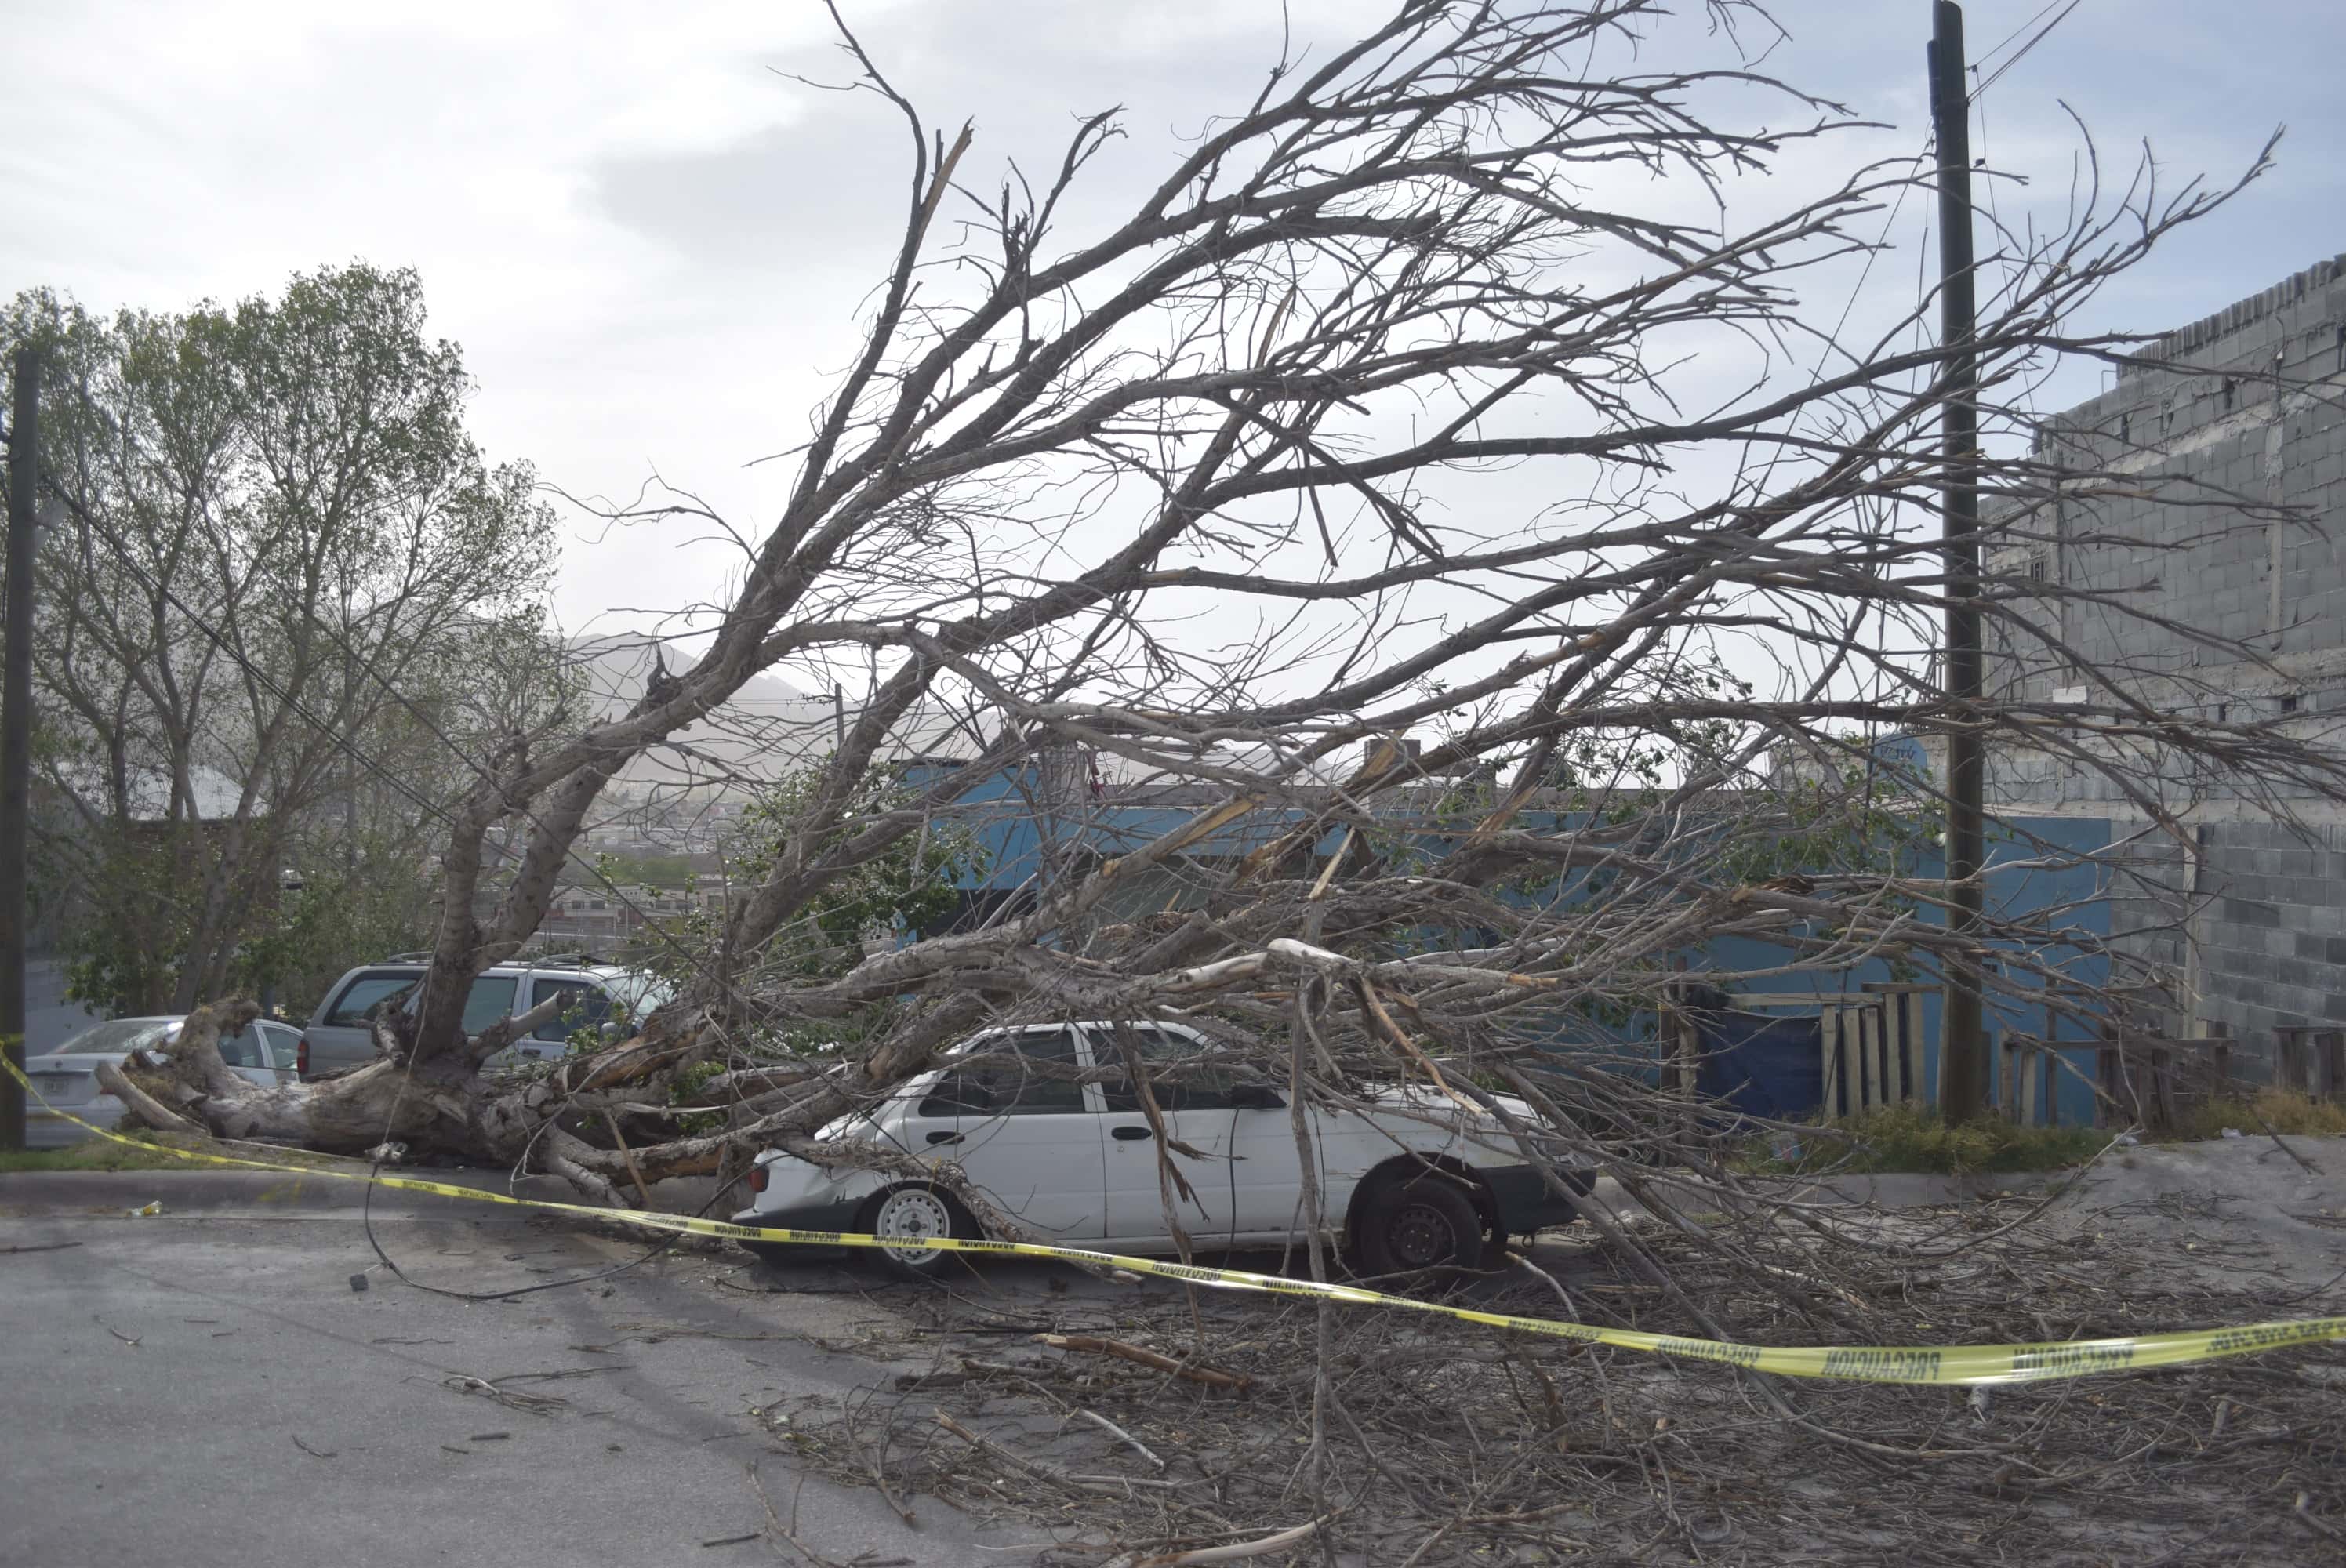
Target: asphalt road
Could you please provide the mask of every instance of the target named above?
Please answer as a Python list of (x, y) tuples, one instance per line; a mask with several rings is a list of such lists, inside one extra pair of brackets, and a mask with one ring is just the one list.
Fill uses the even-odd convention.
[[(503, 1568), (682, 1563), (709, 1568), (799, 1555), (758, 1535), (769, 1522), (749, 1465), (808, 1549), (831, 1561), (899, 1559), (923, 1565), (1027, 1561), (1042, 1541), (984, 1532), (933, 1498), (915, 1498), (909, 1527), (877, 1492), (801, 1475), (754, 1412), (801, 1394), (841, 1394), (926, 1364), (829, 1352), (819, 1342), (872, 1344), (862, 1329), (896, 1317), (864, 1269), (818, 1257), (779, 1268), (734, 1255), (673, 1252), (607, 1278), (495, 1303), (437, 1297), (390, 1278), (367, 1244), (349, 1183), (256, 1173), (163, 1171), (0, 1176), (0, 1566), (157, 1559), (179, 1568), (493, 1563)], [(379, 1194), (376, 1233), (414, 1278), (456, 1290), (490, 1292), (639, 1258), (640, 1244), (576, 1233), (543, 1218), (448, 1199)], [(970, 1307), (1035, 1319), (1115, 1319), (1129, 1297), (1179, 1289), (1166, 1282), (1110, 1286), (1056, 1264), (1003, 1259), (957, 1283)], [(2294, 1166), (2244, 1140), (2135, 1153), (2097, 1173), (2094, 1213), (2162, 1181), (2205, 1188), (2214, 1165), (2268, 1167), (2304, 1187)], [(1811, 1199), (1942, 1204), (1996, 1184), (1880, 1176)], [(1534, 1257), (1568, 1288), (1610, 1277), (1594, 1237), (1577, 1230), (1542, 1237)], [(498, 1402), (468, 1379), (553, 1403), (531, 1410)], [(1276, 1270), (1280, 1257), (1248, 1255), (1236, 1267)], [(2335, 1193), (2290, 1188), (2298, 1208)], [(160, 1216), (125, 1213), (153, 1198)]]
[[(866, 1553), (927, 1564), (1001, 1563), (967, 1520), (927, 1498), (909, 1528), (875, 1492), (800, 1477), (750, 1410), (780, 1399), (869, 1383), (872, 1362), (825, 1353), (801, 1336), (845, 1335), (876, 1309), (855, 1292), (795, 1294), (800, 1287), (852, 1285), (857, 1278), (828, 1265), (782, 1275), (733, 1260), (675, 1253), (602, 1281), (487, 1304), (434, 1297), (388, 1278), (339, 1197), (255, 1202), (249, 1187), (222, 1186), (239, 1207), (201, 1210), (167, 1196), (161, 1217), (126, 1216), (159, 1184), (129, 1173), (38, 1181), (0, 1175), (0, 1381), (9, 1419), (0, 1449), (0, 1564), (157, 1561), (179, 1568), (450, 1563), (627, 1565), (767, 1562), (789, 1550), (753, 1537), (768, 1518), (744, 1467), (752, 1464), (807, 1547), (841, 1562)], [(378, 1209), (377, 1236), (410, 1274), (455, 1289), (505, 1289), (636, 1257), (642, 1247), (428, 1198), (414, 1211)], [(560, 1402), (537, 1410), (509, 1407), (465, 1386), (466, 1378)]]

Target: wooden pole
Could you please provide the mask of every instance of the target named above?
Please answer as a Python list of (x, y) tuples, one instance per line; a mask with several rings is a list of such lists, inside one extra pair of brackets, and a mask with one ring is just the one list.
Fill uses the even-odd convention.
[[(15, 356), (13, 413), (9, 433), (5, 636), (0, 636), (0, 1047), (10, 1064), (21, 1070), (26, 1060), (27, 906), (26, 863), (29, 804), (29, 756), (36, 488), (39, 470), (39, 399), (41, 363), (38, 349), (24, 348)], [(26, 1139), (25, 1095), (13, 1074), (0, 1074), (0, 1149), (22, 1149)]]
[[(1944, 672), (1956, 722), (1948, 738), (1947, 876), (1950, 926), (1957, 935), (1977, 942), (1984, 902), (1979, 879), (1984, 861), (1984, 759), (1977, 708), (1984, 690), (1979, 589), (1975, 325), (1971, 166), (1962, 8), (1952, 0), (1934, 0), (1934, 35), (1928, 52), (1937, 157), (1941, 264), (1942, 345), (1948, 356), (1942, 373), (1943, 557), (1948, 576)], [(1980, 990), (1982, 953), (1965, 945), (1949, 969), (1941, 1050), (1946, 1064), (1941, 1112), (1951, 1124), (1975, 1118), (1987, 1110), (1988, 1066)]]

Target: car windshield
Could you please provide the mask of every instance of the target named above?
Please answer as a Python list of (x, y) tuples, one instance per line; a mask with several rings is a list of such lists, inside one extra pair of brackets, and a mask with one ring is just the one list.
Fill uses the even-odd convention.
[(615, 1001), (623, 1005), (631, 1020), (639, 1021), (673, 998), (675, 991), (669, 983), (657, 975), (641, 971), (596, 972), (606, 990)]
[(51, 1048), (46, 1054), (126, 1054), (163, 1043), (178, 1026), (177, 1020), (117, 1020), (101, 1023)]

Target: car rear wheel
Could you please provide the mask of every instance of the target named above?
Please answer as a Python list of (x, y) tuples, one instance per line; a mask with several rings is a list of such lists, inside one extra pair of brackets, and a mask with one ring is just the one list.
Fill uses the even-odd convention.
[(936, 1238), (974, 1238), (977, 1228), (961, 1205), (940, 1188), (913, 1182), (887, 1189), (866, 1202), (858, 1216), (858, 1228), (891, 1243), (873, 1250), (884, 1268), (903, 1278), (933, 1279), (954, 1263), (954, 1252), (927, 1243)]
[(1443, 1268), (1475, 1268), (1482, 1261), (1485, 1247), (1486, 1226), (1474, 1201), (1458, 1179), (1439, 1174), (1430, 1173), (1403, 1180), (1382, 1184), (1368, 1195), (1356, 1230), (1362, 1261), (1373, 1275), (1395, 1274)]

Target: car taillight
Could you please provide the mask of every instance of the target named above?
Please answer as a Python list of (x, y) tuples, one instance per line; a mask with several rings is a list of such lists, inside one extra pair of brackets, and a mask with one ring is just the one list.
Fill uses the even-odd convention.
[(296, 1055), (296, 1069), (298, 1076), (304, 1077), (309, 1075), (311, 1058), (311, 1043), (304, 1033), (298, 1041)]
[(760, 1164), (753, 1166), (749, 1177), (749, 1186), (753, 1194), (761, 1193), (766, 1190), (769, 1183), (769, 1169), (767, 1166)]

